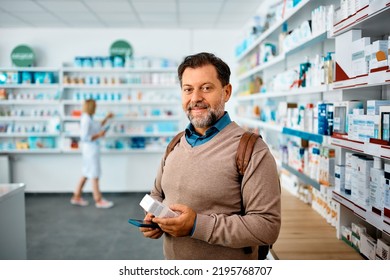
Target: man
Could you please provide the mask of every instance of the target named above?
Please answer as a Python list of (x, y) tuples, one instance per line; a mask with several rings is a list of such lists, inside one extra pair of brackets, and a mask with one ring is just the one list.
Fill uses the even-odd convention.
[(186, 57), (177, 70), (181, 86), (182, 106), (190, 121), (183, 137), (159, 168), (151, 196), (167, 205), (180, 215), (174, 218), (157, 218), (148, 213), (144, 219), (158, 223), (160, 229), (140, 228), (145, 237), (157, 239), (164, 235), (164, 254), (167, 259), (257, 259), (257, 249), (259, 245), (274, 244), (279, 234), (281, 220), (280, 213), (280, 189), (276, 164), (266, 144), (260, 138), (256, 142), (250, 162), (244, 176), (240, 178), (236, 164), (236, 154), (240, 139), (245, 130), (230, 120), (229, 114), (224, 110), (225, 104), (231, 98), (232, 87), (229, 81), (230, 70), (227, 64), (211, 53), (201, 53)]

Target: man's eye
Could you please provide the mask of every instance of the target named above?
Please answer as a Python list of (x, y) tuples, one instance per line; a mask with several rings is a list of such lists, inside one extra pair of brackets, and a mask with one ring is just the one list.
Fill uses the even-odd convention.
[(203, 86), (205, 87), (202, 87), (202, 91), (205, 92), (206, 92), (210, 91), (211, 87), (207, 86)]
[(183, 88), (183, 92), (188, 93), (189, 93), (193, 90), (190, 88)]

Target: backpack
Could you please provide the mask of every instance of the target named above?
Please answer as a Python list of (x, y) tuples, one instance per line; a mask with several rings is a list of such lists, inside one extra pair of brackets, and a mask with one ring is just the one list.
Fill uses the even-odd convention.
[[(261, 135), (252, 132), (246, 131), (241, 137), (237, 150), (236, 157), (236, 163), (240, 178), (241, 182), (243, 177), (252, 155), (253, 149), (258, 138), (262, 138)], [(181, 137), (186, 133), (182, 131), (175, 136), (167, 146), (165, 155), (164, 159), (164, 163), (169, 154), (175, 147), (180, 141)], [(258, 251), (258, 260), (264, 260), (268, 254), (271, 245), (260, 245)], [(243, 249), (248, 254), (252, 253), (251, 247), (247, 247)], [(242, 214), (244, 210), (242, 206)]]

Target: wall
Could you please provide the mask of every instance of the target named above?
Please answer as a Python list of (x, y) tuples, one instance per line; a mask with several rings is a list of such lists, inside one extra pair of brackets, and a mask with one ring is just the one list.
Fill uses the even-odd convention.
[[(180, 62), (185, 55), (203, 51), (212, 52), (224, 59), (231, 67), (233, 88), (235, 87), (234, 75), (235, 69), (234, 48), (237, 41), (239, 30), (195, 30), (173, 29), (45, 29), (26, 28), (13, 29), (0, 29), (0, 67), (11, 67), (10, 54), (13, 48), (20, 44), (27, 44), (32, 47), (37, 58), (37, 66), (44, 67), (59, 67), (65, 62), (72, 62), (75, 56), (103, 56), (108, 55), (110, 44), (119, 39), (124, 39), (132, 44), (134, 51), (134, 56), (147, 56), (166, 57)], [(81, 154), (48, 154), (20, 155), (11, 155), (12, 182), (25, 182), (27, 192), (72, 192), (81, 175)], [(103, 173), (101, 182), (103, 191), (149, 191), (154, 181), (154, 175), (159, 164), (162, 154), (158, 153), (149, 154), (137, 153), (130, 154), (102, 154), (102, 165)], [(227, 106), (228, 111), (234, 114), (232, 101)], [(89, 184), (85, 190), (90, 191)]]

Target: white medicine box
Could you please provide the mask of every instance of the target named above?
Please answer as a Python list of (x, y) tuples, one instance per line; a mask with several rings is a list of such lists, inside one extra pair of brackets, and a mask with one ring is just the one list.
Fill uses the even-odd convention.
[(334, 133), (343, 135), (347, 135), (348, 133), (348, 115), (353, 113), (353, 109), (364, 109), (364, 105), (362, 101), (336, 101), (338, 102), (333, 102), (334, 106), (334, 116), (333, 129)]

